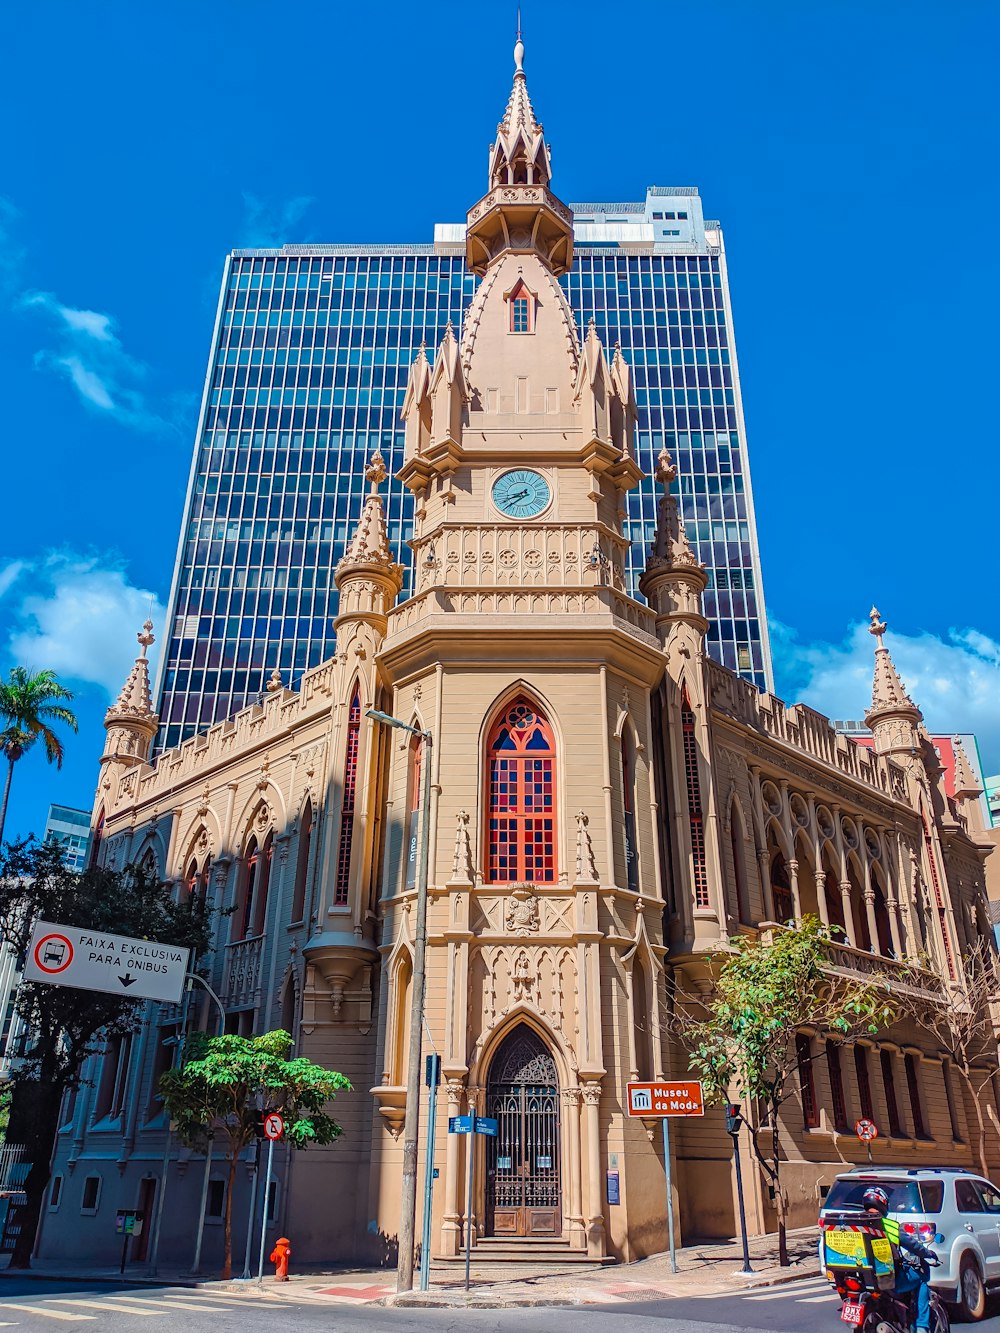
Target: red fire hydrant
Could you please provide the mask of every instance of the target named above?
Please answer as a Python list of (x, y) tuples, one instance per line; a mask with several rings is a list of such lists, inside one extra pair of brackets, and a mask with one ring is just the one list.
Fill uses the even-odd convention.
[(286, 1238), (280, 1238), (275, 1242), (275, 1247), (270, 1256), (270, 1262), (276, 1264), (275, 1281), (288, 1282), (288, 1267), (291, 1250), (290, 1241)]

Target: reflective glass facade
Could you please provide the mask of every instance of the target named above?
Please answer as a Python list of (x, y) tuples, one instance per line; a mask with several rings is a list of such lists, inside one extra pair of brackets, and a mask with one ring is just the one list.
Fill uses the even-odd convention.
[[(379, 446), (391, 475), (402, 462), (401, 407), (410, 364), (423, 340), (432, 353), (450, 319), (458, 330), (476, 282), (465, 266), (463, 249), (451, 242), (422, 246), (297, 246), (268, 251), (234, 250), (227, 263), (178, 556), (158, 688), (159, 748), (170, 747), (256, 698), (276, 665), (287, 685), (332, 653), (336, 596), (332, 573), (362, 504), (366, 458)], [(640, 422), (639, 463), (648, 474), (663, 443), (675, 454), (688, 535), (712, 577), (706, 597), (711, 655), (766, 688), (770, 669), (721, 235), (713, 222), (674, 242), (678, 224), (647, 221), (653, 203), (663, 211), (664, 198), (647, 198), (647, 205), (579, 205), (623, 212), (610, 226), (580, 225), (573, 269), (562, 281), (582, 330), (592, 315), (608, 352), (618, 341), (633, 369)], [(655, 524), (656, 492), (651, 476), (629, 498), (633, 583), (637, 580)], [(409, 494), (393, 485), (388, 490), (389, 536), (403, 563), (408, 559)], [(586, 244), (586, 233), (625, 235), (624, 243)]]

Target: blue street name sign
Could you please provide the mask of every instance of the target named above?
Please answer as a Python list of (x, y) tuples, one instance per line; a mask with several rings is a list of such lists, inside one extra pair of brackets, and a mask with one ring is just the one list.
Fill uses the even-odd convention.
[(475, 1124), (475, 1132), (492, 1137), (497, 1137), (499, 1128), (498, 1120), (494, 1118), (476, 1117)]
[(469, 1134), (473, 1132), (473, 1115), (462, 1116), (450, 1117), (448, 1124), (448, 1133)]

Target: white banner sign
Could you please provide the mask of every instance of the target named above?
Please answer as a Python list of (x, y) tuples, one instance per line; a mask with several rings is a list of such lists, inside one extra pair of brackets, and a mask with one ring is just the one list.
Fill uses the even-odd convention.
[(187, 948), (116, 935), (77, 926), (65, 926), (38, 920), (34, 929), (23, 974), (24, 980), (175, 1003), (181, 999), (190, 952)]

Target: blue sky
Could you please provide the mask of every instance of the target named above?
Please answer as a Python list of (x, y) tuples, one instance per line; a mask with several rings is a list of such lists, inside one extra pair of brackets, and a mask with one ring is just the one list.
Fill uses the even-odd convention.
[[(869, 697), (871, 644), (863, 622), (877, 600), (902, 674), (933, 729), (979, 732), (986, 769), (1000, 772), (1000, 618), (991, 550), (997, 504), (997, 428), (994, 420), (997, 178), (994, 55), (1000, 14), (994, 2), (734, 3), (595, 5), (524, 5), (528, 84), (554, 150), (555, 189), (565, 199), (641, 199), (647, 184), (695, 184), (726, 230), (767, 600), (774, 627), (778, 692), (841, 716), (860, 716)], [(463, 6), (264, 4), (259, 1), (51, 3), (8, 7), (0, 63), (0, 108), (6, 143), (0, 190), (0, 353), (5, 519), (0, 546), (0, 665), (54, 666), (77, 690), (81, 728), (58, 775), (36, 755), (18, 765), (7, 835), (41, 829), (49, 801), (91, 805), (104, 707), (126, 672), (151, 598), (161, 631), (223, 258), (231, 246), (295, 241), (425, 241), (437, 220), (459, 220), (484, 187), (487, 147), (510, 88), (513, 15)]]

